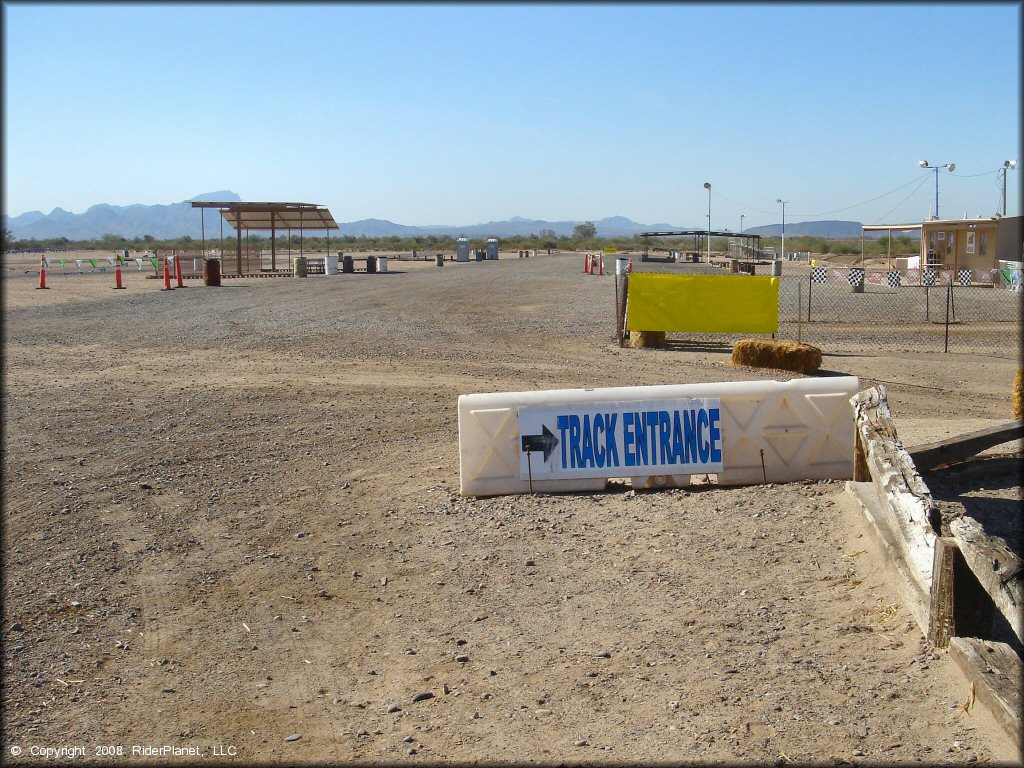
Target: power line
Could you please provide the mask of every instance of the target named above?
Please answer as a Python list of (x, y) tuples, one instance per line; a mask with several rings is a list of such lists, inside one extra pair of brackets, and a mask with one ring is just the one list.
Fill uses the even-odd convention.
[(922, 177), (917, 177), (903, 185), (883, 194), (869, 200), (843, 208), (832, 211), (819, 213), (794, 213), (794, 215), (812, 217), (828, 215), (853, 209), (876, 201), (901, 190), (910, 185), (920, 180), (927, 180), (929, 174), (926, 174)]
[(912, 196), (916, 193), (919, 188), (927, 181), (927, 175), (910, 193), (893, 208), (880, 217), (877, 217), (881, 220), (883, 220), (891, 214), (908, 200)]
[(991, 174), (998, 174), (1001, 169), (995, 169), (997, 170), (976, 174), (971, 175), (957, 174), (956, 173), (950, 174), (955, 177), (964, 178), (974, 178)]
[(733, 200), (720, 192), (716, 191), (715, 196), (727, 200), (727, 201), (739, 206), (745, 210), (750, 210), (769, 215), (773, 215), (776, 211), (767, 211)]
[[(810, 217), (829, 215), (852, 209), (878, 200), (895, 193), (915, 183), (919, 186), (923, 181), (927, 180), (930, 174), (926, 173), (923, 177), (917, 177), (896, 188), (871, 199), (846, 207), (827, 212), (815, 213), (794, 213), (793, 216)], [(768, 215), (773, 215), (776, 211), (769, 211), (765, 210), (733, 200), (720, 192), (716, 192), (716, 196), (743, 208)]]

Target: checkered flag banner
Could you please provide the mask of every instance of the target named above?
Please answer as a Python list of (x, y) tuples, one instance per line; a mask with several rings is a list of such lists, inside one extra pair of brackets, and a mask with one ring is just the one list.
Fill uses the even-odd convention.
[(932, 286), (936, 285), (936, 270), (930, 267), (923, 269), (922, 284), (925, 286)]
[(811, 271), (811, 282), (816, 283), (827, 283), (828, 279), (828, 267), (813, 267)]
[(854, 286), (862, 285), (864, 283), (865, 273), (865, 269), (858, 267), (850, 267), (848, 278), (849, 285)]
[(894, 288), (901, 286), (901, 273), (897, 271), (888, 271), (886, 274), (886, 282), (889, 288)]
[(962, 286), (969, 286), (972, 282), (972, 270), (968, 269), (958, 270), (957, 277), (958, 283)]

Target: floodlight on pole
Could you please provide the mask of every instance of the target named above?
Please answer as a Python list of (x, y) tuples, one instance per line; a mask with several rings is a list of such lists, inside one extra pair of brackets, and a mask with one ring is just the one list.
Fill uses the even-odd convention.
[(1005, 218), (1007, 212), (1006, 201), (1006, 174), (1008, 170), (1014, 170), (1018, 161), (1014, 160), (1006, 160), (1000, 170), (1002, 177), (1002, 214)]
[(708, 223), (707, 262), (711, 263), (711, 186), (710, 182), (705, 182), (703, 186), (708, 192), (708, 215), (707, 213)]
[(746, 215), (742, 214), (740, 216), (740, 227), (739, 231), (742, 235), (743, 229), (743, 223), (745, 216)]
[(923, 169), (929, 169), (934, 171), (935, 179), (935, 200), (934, 219), (939, 219), (939, 213), (938, 180), (938, 170), (943, 167), (948, 169), (949, 172), (953, 172), (955, 168), (955, 163), (948, 163), (935, 166), (929, 165), (926, 160), (919, 160), (919, 166)]
[(785, 206), (788, 201), (785, 201), (780, 198), (776, 202), (782, 204), (782, 241), (781, 245), (782, 253), (782, 257), (785, 258)]

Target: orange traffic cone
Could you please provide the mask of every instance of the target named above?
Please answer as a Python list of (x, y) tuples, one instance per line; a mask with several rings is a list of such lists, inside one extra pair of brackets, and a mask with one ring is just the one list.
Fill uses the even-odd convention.
[(161, 290), (168, 291), (173, 290), (170, 279), (170, 271), (168, 259), (169, 258), (165, 257), (164, 264), (164, 288)]
[(626, 268), (627, 273), (631, 273), (632, 271), (633, 265), (632, 258), (630, 258), (627, 265), (627, 270)]
[(585, 274), (589, 273), (590, 258), (590, 254), (585, 254), (584, 259), (583, 273)]
[(174, 258), (175, 269), (176, 279), (176, 285), (179, 289), (184, 287), (181, 266), (181, 261), (179, 256), (176, 253), (173, 258)]
[(122, 273), (121, 269), (120, 262), (118, 262), (115, 268), (115, 289), (123, 289), (125, 288), (122, 283)]
[(45, 257), (41, 258), (40, 267), (40, 277), (39, 284), (36, 289), (48, 289), (48, 286), (46, 284), (46, 276)]
[(601, 277), (602, 276), (604, 275), (603, 268), (603, 255), (602, 253), (599, 257), (599, 269), (598, 273)]

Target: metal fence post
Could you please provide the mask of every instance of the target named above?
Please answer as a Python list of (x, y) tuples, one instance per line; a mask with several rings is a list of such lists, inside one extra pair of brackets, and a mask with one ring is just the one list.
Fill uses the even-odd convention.
[[(798, 327), (798, 343), (802, 343), (802, 322), (801, 324), (802, 316), (802, 282), (798, 282), (798, 311), (797, 315)], [(810, 300), (810, 284), (809, 286), (809, 302)]]
[(629, 295), (629, 284), (630, 276), (628, 271), (618, 275), (616, 268), (615, 281), (615, 339), (618, 343), (618, 346), (625, 346), (626, 342), (626, 300)]
[(811, 320), (811, 298), (812, 294), (813, 272), (813, 267), (810, 275), (809, 276), (808, 304), (807, 321), (810, 322)]
[(950, 309), (952, 301), (952, 283), (947, 285), (947, 298), (946, 307), (945, 330), (944, 352), (948, 353), (949, 328), (950, 320)]

